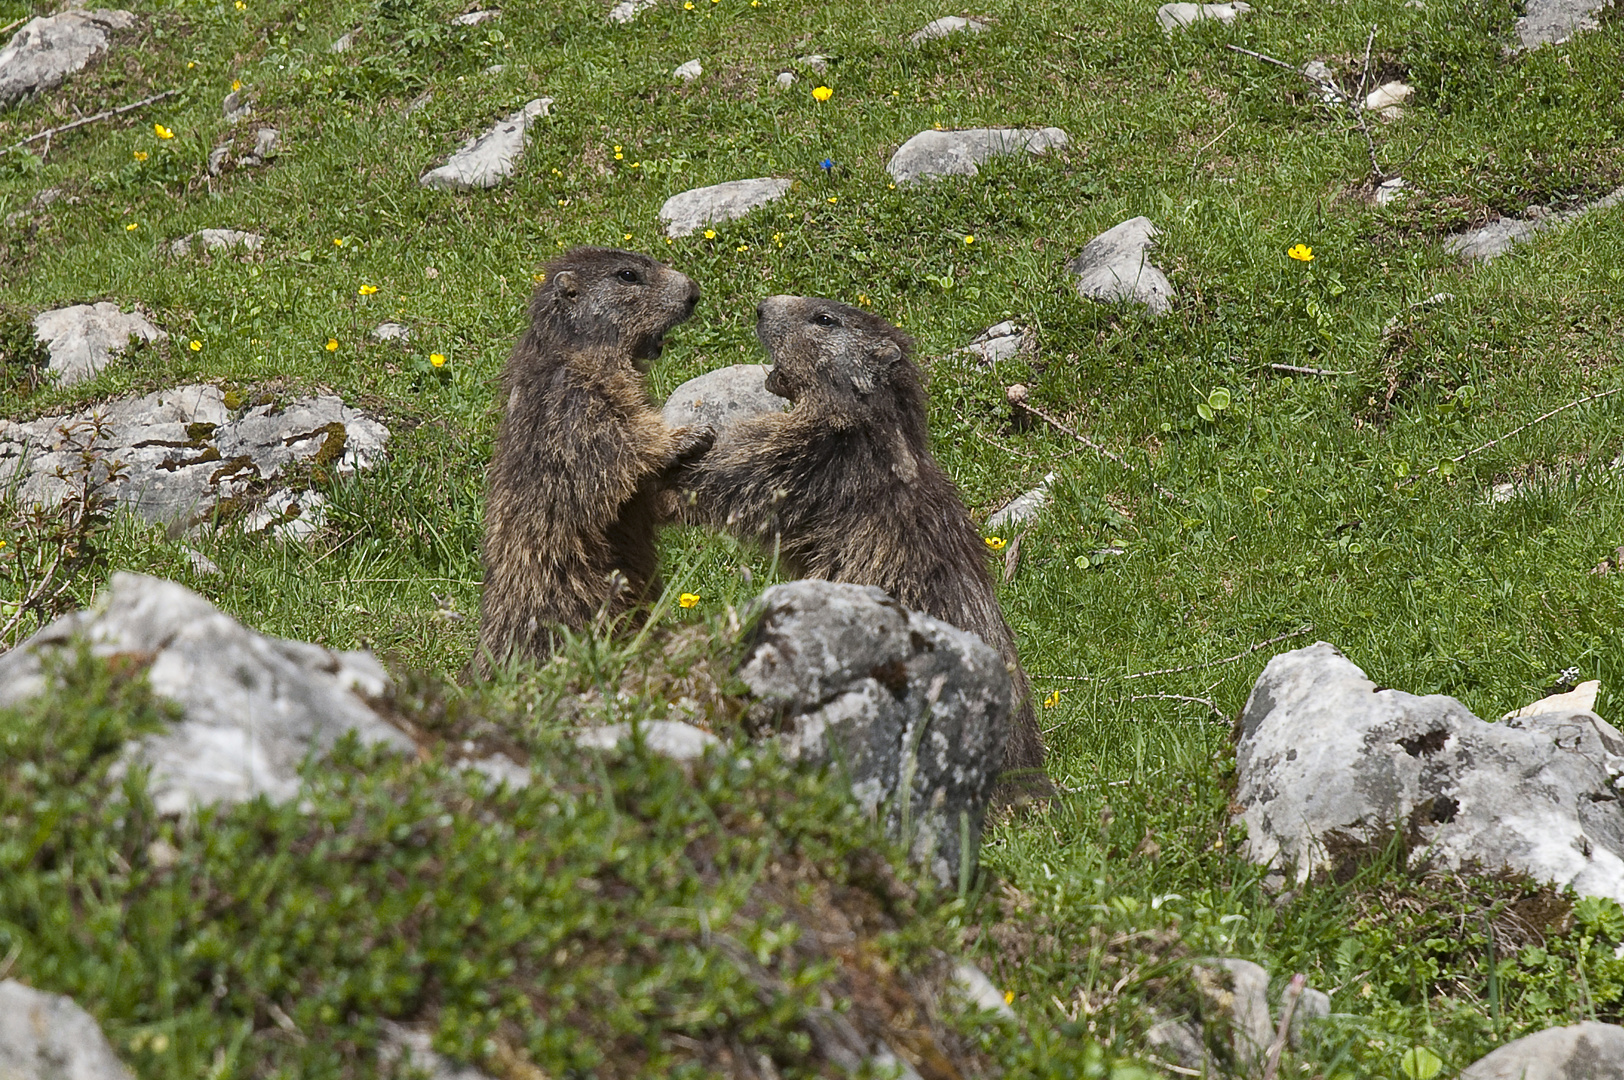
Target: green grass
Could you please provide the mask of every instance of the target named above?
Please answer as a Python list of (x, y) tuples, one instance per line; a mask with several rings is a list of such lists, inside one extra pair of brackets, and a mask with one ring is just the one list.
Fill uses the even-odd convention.
[[(985, 4), (990, 31), (911, 48), (906, 35), (945, 11), (919, 0), (880, 5), (733, 0), (664, 3), (629, 26), (609, 26), (599, 0), (507, 3), (500, 21), (454, 31), (447, 0), (320, 5), (250, 1), (148, 5), (128, 47), (43, 101), (0, 110), (0, 145), (95, 109), (178, 87), (178, 98), (55, 140), (47, 159), (0, 156), (0, 216), (53, 185), (77, 199), (0, 233), (2, 411), (17, 418), (194, 378), (293, 391), (323, 385), (381, 413), (396, 431), (387, 468), (331, 486), (329, 525), (308, 547), (224, 535), (201, 543), (226, 577), (197, 581), (163, 531), (124, 521), (110, 535), (105, 564), (180, 577), (256, 628), (340, 646), (367, 644), (403, 667), (455, 674), (472, 652), (483, 478), (495, 417), (494, 380), (520, 327), (532, 273), (564, 245), (601, 242), (654, 252), (700, 281), (705, 299), (650, 376), (657, 396), (702, 370), (759, 359), (750, 312), (766, 292), (809, 292), (867, 304), (914, 333), (930, 366), (935, 451), (981, 516), (1056, 470), (1055, 504), (1023, 537), (1020, 569), (1001, 594), (1040, 694), (1054, 775), (1072, 795), (988, 831), (989, 882), (970, 911), (978, 957), (1015, 996), (1029, 1035), (1082, 1030), (1129, 1051), (1172, 965), (1203, 951), (1236, 951), (1285, 974), (1303, 969), (1352, 1016), (1308, 1062), (1326, 1075), (1400, 1076), (1400, 1052), (1424, 1043), (1454, 1069), (1519, 1030), (1620, 1011), (1606, 919), (1557, 918), (1499, 952), (1492, 1012), (1486, 933), (1524, 886), (1410, 880), (1388, 856), (1345, 884), (1315, 886), (1278, 905), (1234, 851), (1240, 837), (1226, 828), (1228, 723), (1270, 653), (1318, 638), (1335, 643), (1382, 685), (1452, 694), (1491, 717), (1543, 693), (1565, 668), (1602, 681), (1606, 716), (1624, 679), (1624, 577), (1591, 573), (1619, 545), (1622, 394), (1568, 410), (1434, 475), (1426, 471), (1569, 402), (1618, 385), (1624, 210), (1598, 212), (1480, 268), (1444, 255), (1440, 237), (1501, 213), (1575, 205), (1624, 183), (1616, 105), (1624, 83), (1619, 20), (1559, 47), (1508, 57), (1515, 6), (1498, 0), (1264, 4), (1236, 25), (1163, 36), (1149, 3)], [(145, 304), (173, 337), (75, 388), (27, 390), (21, 321), (45, 306), (107, 298)], [(990, 163), (978, 178), (893, 190), (882, 167), (896, 145), (931, 125), (1060, 125), (1072, 145), (1043, 157)], [(1077, 301), (1063, 264), (1099, 231), (1143, 213), (1163, 231), (1155, 257), (1179, 292), (1163, 320)], [(1420, 192), (1385, 210), (1367, 202), (1365, 138), (1294, 75), (1223, 48), (1229, 42), (1296, 64), (1327, 57), (1352, 89), (1374, 24), (1371, 82), (1403, 77), (1418, 89), (1402, 121), (1371, 125), (1378, 161)], [(421, 190), (415, 178), (496, 116), (542, 94), (557, 100), (508, 187), (465, 197)], [(705, 601), (668, 622), (709, 626), (771, 579), (765, 555), (701, 531), (672, 530), (663, 537), (668, 583)], [(787, 198), (737, 223), (666, 245), (655, 214), (670, 193), (703, 184), (769, 173), (798, 180)], [(173, 260), (165, 242), (202, 227), (248, 228), (268, 237), (259, 256)], [(1034, 328), (1039, 352), (986, 369), (951, 352), (1004, 317)], [(243, 152), (260, 123), (280, 128), (284, 150), (272, 167), (204, 177), (207, 150), (229, 136)], [(1048, 426), (1011, 418), (1003, 389), (1020, 381), (1039, 406), (1131, 462), (1130, 473)], [(785, 92), (772, 78), (811, 51), (832, 55), (830, 102), (814, 102), (810, 72)], [(254, 90), (255, 116), (231, 130), (218, 109), (234, 78)], [(1130, 681), (1131, 673), (1206, 664), (1307, 625), (1312, 631), (1226, 664)], [(410, 347), (374, 345), (369, 330), (387, 318), (413, 327)], [(1353, 372), (1330, 378), (1283, 377), (1270, 363)], [(449, 355), (449, 382), (422, 376), (429, 352)], [(678, 86), (670, 69), (698, 56), (706, 75)], [(1208, 422), (1196, 408), (1220, 387), (1232, 403)], [(1524, 481), (1525, 496), (1490, 504), (1490, 486)], [(33, 944), (18, 971), (54, 982)], [(186, 1070), (154, 1058), (131, 1057), (147, 1076)], [(127, 1023), (111, 996), (96, 1007), (114, 1030)], [(359, 26), (355, 47), (339, 57), (328, 44)], [(1143, 929), (1156, 947), (1107, 943)], [(1308, 265), (1285, 257), (1295, 242), (1314, 247)], [(1114, 542), (1123, 556), (1078, 562)], [(77, 584), (88, 600), (106, 566)]]

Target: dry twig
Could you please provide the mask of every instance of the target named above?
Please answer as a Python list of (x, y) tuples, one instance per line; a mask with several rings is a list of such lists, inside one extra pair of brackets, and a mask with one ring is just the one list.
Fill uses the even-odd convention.
[(1313, 632), (1313, 624), (1307, 624), (1296, 629), (1256, 643), (1238, 653), (1218, 660), (1116, 676), (1033, 675), (1032, 678), (1080, 682), (1126, 681), (1163, 675), (1175, 674), (1221, 666), (1236, 662), (1256, 652), (1275, 644)]
[(1293, 975), (1282, 996), (1278, 1029), (1267, 1056), (1261, 1080), (1275, 1080), (1278, 1075), (1281, 1056), (1289, 1035), (1292, 1016), (1296, 1005), (1306, 985), (1306, 974), (1298, 973)]
[[(1449, 459), (1451, 464), (1458, 464), (1479, 453), (1492, 448), (1525, 430), (1568, 410), (1589, 402), (1605, 398), (1624, 390), (1624, 386), (1598, 392), (1568, 403), (1550, 411), (1498, 437)], [(1400, 486), (1407, 486), (1418, 480), (1421, 476), (1436, 474), (1441, 466), (1436, 465), (1422, 473), (1407, 478), (1401, 482)]]
[(50, 140), (55, 136), (77, 128), (122, 114), (177, 94), (179, 89), (171, 89), (130, 104), (111, 109), (58, 126), (29, 136), (6, 148), (3, 152), (10, 153), (19, 150), (28, 144), (43, 139), (47, 141), (46, 153), (48, 153)]
[(1328, 104), (1341, 103), (1351, 116), (1364, 137), (1372, 170), (1372, 186), (1378, 186), (1389, 177), (1379, 166), (1373, 140), (1365, 115), (1364, 103), (1366, 99), (1365, 84), (1369, 69), (1370, 54), (1377, 28), (1373, 26), (1366, 46), (1364, 68), (1361, 73), (1360, 89), (1357, 95), (1351, 98), (1332, 82), (1312, 76), (1302, 69), (1271, 56), (1231, 44), (1225, 46), (1230, 50), (1296, 73), (1321, 89)]
[(1283, 373), (1322, 377), (1329, 377), (1352, 376), (1357, 372), (1315, 368), (1279, 363), (1271, 363), (1267, 366), (1272, 370)]
[[(1101, 456), (1117, 464), (1127, 471), (1134, 472), (1139, 471), (1121, 456), (1088, 438), (1040, 408), (1022, 400), (1017, 403), (1019, 407), (1037, 416), (1061, 432), (1068, 434)], [(1149, 480), (1150, 485), (1161, 495), (1182, 505), (1189, 505), (1189, 500), (1161, 486), (1153, 480)]]

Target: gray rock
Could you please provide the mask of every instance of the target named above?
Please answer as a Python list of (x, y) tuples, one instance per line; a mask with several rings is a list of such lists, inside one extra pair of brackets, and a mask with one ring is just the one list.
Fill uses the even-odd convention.
[(1041, 154), (1053, 147), (1065, 147), (1068, 143), (1068, 135), (1057, 126), (1039, 129), (987, 128), (920, 132), (903, 144), (888, 161), (887, 171), (899, 185), (955, 175), (977, 176), (979, 164), (992, 158), (1022, 153)]
[(703, 73), (703, 68), (699, 59), (693, 59), (678, 66), (673, 72), (674, 77), (685, 82), (690, 82), (700, 77)]
[(1331, 1014), (1331, 998), (1323, 992), (1312, 988), (1305, 988), (1299, 997), (1291, 1017), (1288, 1036), (1291, 1047), (1295, 1050), (1301, 1049), (1306, 1031), (1311, 1024), (1328, 1019)]
[(207, 160), (207, 169), (211, 176), (219, 176), (224, 170), (230, 159), (230, 143), (222, 143), (211, 150)]
[(244, 533), (266, 533), (281, 541), (290, 542), (306, 541), (315, 535), (325, 523), (327, 500), (321, 493), (311, 490), (296, 493), (285, 489), (270, 493), (241, 520), (240, 527)]
[(553, 98), (543, 97), (531, 101), (522, 108), (506, 117), (484, 133), (469, 140), (443, 165), (424, 174), (419, 181), (422, 186), (447, 190), (467, 191), (494, 188), (512, 175), (525, 148), (527, 130), (533, 119), (550, 115)]
[(205, 554), (191, 547), (182, 545), (180, 551), (185, 554), (194, 573), (206, 577), (222, 577), (222, 572), (217, 564)]
[(1331, 861), (1328, 847), (1384, 842), (1396, 827), (1415, 835), (1411, 864), (1455, 870), (1509, 868), (1578, 892), (1624, 901), (1624, 814), (1619, 801), (1619, 778), (1624, 775), (1624, 736), (1594, 713), (1582, 710), (1545, 712), (1492, 724), (1480, 720), (1452, 697), (1380, 690), (1332, 646), (1321, 643), (1273, 657), (1251, 692), (1241, 720), (1235, 800), (1248, 830), (1249, 855), (1256, 861), (1295, 871), (1298, 882)]
[(408, 1069), (424, 1074), (431, 1080), (492, 1080), (488, 1075), (471, 1066), (460, 1065), (432, 1049), (431, 1033), (416, 1030), (385, 1019), (379, 1025), (380, 1037), (378, 1055), (381, 1075), (405, 1075), (397, 1070)]
[(184, 586), (157, 578), (118, 571), (92, 608), (57, 619), (0, 659), (0, 706), (11, 707), (39, 693), (45, 686), (45, 663), (83, 639), (95, 656), (152, 656), (147, 678), (154, 693), (181, 706), (181, 718), (166, 729), (129, 744), (119, 762), (119, 772), (136, 763), (148, 768), (148, 789), (160, 814), (178, 814), (194, 806), (237, 803), (262, 794), (282, 802), (298, 793), (300, 767), (311, 754), (327, 752), (342, 735), (354, 731), (363, 742), (411, 752), (412, 741), (381, 718), (366, 702), (388, 690), (388, 676), (370, 653), (332, 651), (313, 644), (265, 636), (247, 628)]
[(333, 41), (329, 47), (329, 52), (333, 54), (341, 54), (347, 52), (353, 45), (360, 28), (358, 27), (348, 31)]
[[(702, 758), (709, 749), (720, 744), (715, 735), (681, 721), (654, 720), (639, 725), (638, 732), (648, 750), (679, 762), (688, 762)], [(634, 741), (635, 736), (631, 723), (620, 723), (583, 729), (575, 734), (576, 745), (584, 749), (613, 750), (622, 744)]]
[(1315, 59), (1307, 63), (1302, 70), (1304, 77), (1319, 89), (1321, 101), (1329, 105), (1341, 104), (1345, 99), (1336, 83), (1334, 72), (1324, 60)]
[(204, 229), (177, 239), (170, 244), (171, 253), (178, 257), (188, 255), (196, 248), (206, 251), (224, 251), (240, 247), (252, 252), (260, 250), (264, 239), (258, 234), (231, 229)]
[[(32, 197), (23, 210), (16, 211), (6, 216), (4, 225), (12, 227), (37, 216), (43, 220), (43, 216), (35, 213), (64, 198), (64, 192), (59, 188), (53, 187), (41, 190)], [(65, 201), (70, 204), (78, 203), (79, 199), (69, 196)]]
[(843, 769), (860, 803), (908, 848), (911, 858), (945, 887), (957, 886), (962, 870), (975, 871), (983, 815), (998, 773), (1009, 723), (1010, 685), (999, 655), (975, 636), (903, 607), (876, 588), (808, 579), (766, 589), (753, 606), (747, 652), (738, 674), (755, 699), (749, 715), (757, 728), (776, 732), (789, 758)]
[(826, 74), (828, 68), (835, 58), (822, 54), (808, 54), (798, 58), (796, 62), (806, 68), (818, 74)]
[(1397, 120), (1402, 114), (1402, 105), (1414, 94), (1414, 87), (1400, 81), (1390, 81), (1368, 93), (1363, 106), (1365, 110), (1378, 113), (1384, 120)]
[(115, 356), (123, 352), (132, 338), (148, 343), (164, 340), (169, 336), (137, 312), (123, 313), (116, 304), (104, 301), (91, 305), (79, 305), (42, 312), (33, 319), (34, 336), (47, 350), (49, 356), (48, 367), (62, 385), (70, 385), (93, 377)]
[(402, 344), (408, 343), (411, 338), (410, 328), (397, 322), (388, 321), (378, 324), (371, 335), (379, 342), (396, 342)]
[(792, 185), (792, 180), (776, 178), (756, 178), (728, 182), (690, 190), (670, 196), (658, 212), (668, 235), (674, 238), (689, 235), (709, 225), (742, 218), (755, 209), (783, 197)]
[[(1261, 1064), (1275, 1033), (1268, 1002), (1269, 977), (1266, 970), (1252, 962), (1234, 958), (1215, 958), (1197, 963), (1196, 984), (1211, 1008), (1228, 1022), (1232, 1047), (1240, 1061), (1251, 1069)], [(1202, 977), (1203, 970), (1222, 974), (1222, 979), (1214, 980)]]
[(1559, 44), (1581, 31), (1595, 29), (1600, 25), (1594, 15), (1609, 4), (1611, 0), (1529, 0), (1525, 7), (1525, 14), (1517, 19), (1516, 28), (1521, 45), (1528, 50), (1547, 44)]
[(952, 977), (952, 983), (970, 1004), (983, 1011), (992, 1013), (1002, 1019), (1012, 1021), (1016, 1019), (1016, 1015), (1003, 995), (986, 975), (975, 965), (962, 959), (956, 964)]
[(612, 6), (607, 17), (612, 22), (624, 24), (632, 21), (643, 12), (656, 6), (659, 0), (624, 0)]
[(95, 57), (109, 48), (109, 32), (135, 26), (136, 17), (125, 10), (93, 10), (69, 10), (50, 16), (33, 18), (21, 27), (0, 53), (0, 104), (9, 104), (22, 98), (55, 88), (69, 75), (82, 69)]
[(240, 164), (246, 167), (257, 167), (268, 163), (276, 157), (279, 140), (279, 129), (263, 127), (257, 130), (254, 150), (240, 159)]
[(987, 520), (987, 530), (997, 531), (1036, 519), (1050, 500), (1049, 488), (1057, 476), (1052, 472), (1046, 474), (1038, 486), (1015, 498), (993, 513)]
[(781, 71), (775, 77), (775, 83), (782, 89), (787, 89), (794, 85), (796, 78), (792, 72), (786, 71)]
[(1486, 261), (1506, 252), (1514, 245), (1540, 233), (1570, 222), (1590, 211), (1609, 208), (1624, 200), (1624, 186), (1575, 210), (1553, 212), (1531, 209), (1528, 219), (1503, 218), (1473, 230), (1450, 237), (1445, 242), (1445, 251), (1465, 258)]
[(978, 33), (986, 29), (988, 24), (982, 19), (947, 16), (932, 21), (910, 36), (910, 42), (916, 46), (926, 41), (944, 38), (954, 33), (961, 32)]
[(987, 363), (995, 363), (1033, 350), (1033, 344), (1029, 336), (1012, 321), (1003, 321), (985, 330), (960, 352), (972, 353)]
[(684, 383), (674, 390), (662, 408), (662, 418), (671, 427), (707, 426), (719, 433), (731, 424), (763, 413), (788, 410), (791, 403), (766, 390), (764, 383), (770, 365), (735, 365), (708, 372)]
[(1413, 186), (1401, 177), (1394, 177), (1384, 181), (1376, 187), (1374, 194), (1375, 203), (1379, 206), (1387, 206), (1408, 196), (1410, 192), (1414, 190)]
[(1149, 261), (1148, 252), (1159, 232), (1147, 217), (1140, 216), (1128, 220), (1097, 236), (1068, 264), (1067, 269), (1078, 277), (1077, 290), (1079, 297), (1109, 303), (1128, 301), (1142, 305), (1154, 316), (1161, 316), (1170, 309), (1173, 289), (1165, 275)]
[(320, 457), (339, 476), (366, 469), (384, 459), (389, 430), (379, 422), (332, 395), (296, 399), (282, 406), (259, 405), (233, 417), (216, 385), (194, 384), (137, 398), (120, 398), (77, 413), (20, 423), (0, 420), (0, 485), (20, 481), (16, 498), (25, 503), (56, 504), (70, 489), (58, 472), (71, 474), (80, 460), (79, 447), (87, 445), (124, 464), (125, 472), (108, 487), (118, 502), (156, 523), (190, 524), (210, 516), (220, 500), (248, 498), (266, 481), (275, 482), (285, 470)]
[(1241, 15), (1251, 10), (1250, 5), (1241, 0), (1235, 2), (1211, 4), (1182, 2), (1164, 4), (1157, 10), (1156, 18), (1163, 30), (1170, 33), (1176, 29), (1185, 28), (1204, 20), (1215, 20), (1227, 24), (1232, 23)]
[(450, 25), (464, 27), (470, 27), (499, 18), (501, 13), (499, 9), (485, 9), (462, 14), (450, 19)]
[(1591, 1021), (1570, 1026), (1548, 1029), (1501, 1046), (1461, 1072), (1457, 1080), (1624, 1080), (1624, 1027)]
[(10, 1080), (132, 1080), (131, 1074), (119, 1059), (95, 1020), (68, 997), (39, 991), (10, 978), (0, 982), (0, 1076)]
[(1167, 1019), (1155, 1023), (1146, 1031), (1144, 1039), (1146, 1047), (1155, 1055), (1184, 1069), (1197, 1070), (1199, 1075), (1216, 1075), (1216, 1070), (1203, 1042), (1201, 1028), (1193, 1022)]
[[(254, 111), (249, 98), (250, 91), (246, 88), (230, 91), (222, 102), (222, 113), (228, 123), (235, 125)], [(211, 155), (211, 169), (213, 169), (213, 164)]]

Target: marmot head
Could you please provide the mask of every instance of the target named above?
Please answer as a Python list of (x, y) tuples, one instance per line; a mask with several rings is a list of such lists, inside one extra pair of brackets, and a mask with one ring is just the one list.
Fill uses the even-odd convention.
[(821, 298), (780, 295), (767, 298), (757, 306), (757, 333), (774, 364), (765, 384), (768, 391), (797, 402), (809, 398), (859, 410), (876, 391), (889, 386), (900, 371), (911, 371), (912, 339), (884, 319), (844, 304)]
[(625, 348), (639, 370), (661, 354), (665, 333), (691, 316), (699, 299), (699, 288), (689, 277), (642, 254), (615, 249), (578, 246), (547, 264), (545, 278), (532, 297), (531, 310), (532, 324), (548, 329), (572, 346), (604, 346)]

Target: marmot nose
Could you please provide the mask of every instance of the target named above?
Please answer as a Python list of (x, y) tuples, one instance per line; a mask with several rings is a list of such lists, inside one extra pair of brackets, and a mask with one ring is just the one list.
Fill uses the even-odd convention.
[(686, 314), (691, 316), (695, 309), (700, 296), (700, 290), (696, 283), (690, 279), (688, 283), (688, 288), (685, 303)]
[(756, 315), (758, 322), (765, 318), (765, 301), (763, 300), (756, 305)]

